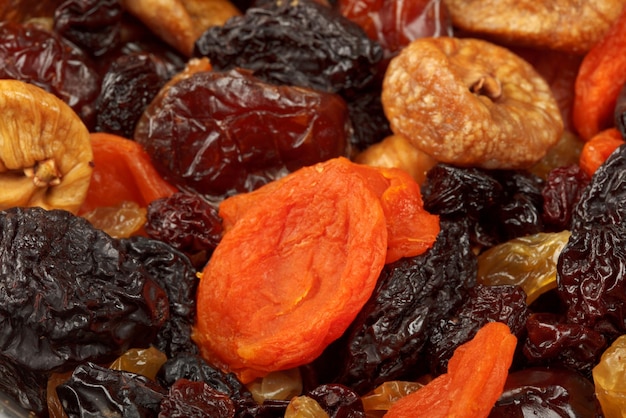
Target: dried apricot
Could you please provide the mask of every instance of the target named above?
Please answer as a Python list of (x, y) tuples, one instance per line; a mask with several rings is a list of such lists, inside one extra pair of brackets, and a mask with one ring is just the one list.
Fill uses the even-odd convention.
[(563, 131), (563, 123), (559, 108), (548, 85), (530, 64), (507, 49), (482, 40), (466, 38), (422, 38), (414, 41), (400, 52), (390, 63), (383, 82), (382, 102), (393, 132), (409, 139), (416, 147), (442, 162), (493, 169), (498, 168), (527, 168), (542, 158), (559, 139)]
[(89, 131), (79, 117), (69, 106), (56, 96), (32, 84), (12, 79), (0, 80), (0, 111), (2, 118), (0, 125), (0, 208), (4, 209), (15, 206), (38, 206), (48, 209), (54, 208), (63, 209), (76, 213), (86, 197), (92, 173), (92, 153)]
[[(335, 158), (294, 172), (253, 192), (228, 198), (219, 206), (226, 231), (202, 273), (197, 295), (197, 320), (193, 336), (205, 359), (225, 370), (235, 372), (244, 384), (273, 371), (290, 369), (312, 361), (333, 341), (344, 332), (370, 296), (388, 256), (389, 237), (404, 247), (402, 222), (407, 219), (402, 202), (409, 209), (415, 209), (415, 201), (406, 194), (414, 193), (420, 201), (419, 188), (409, 175), (397, 169), (397, 178), (390, 178), (389, 170), (360, 166), (344, 158)], [(415, 220), (409, 219), (408, 223), (420, 225), (419, 235), (411, 238), (423, 253), (433, 242), (439, 230), (438, 218), (422, 211)], [(398, 183), (404, 181), (402, 176), (411, 181), (404, 189)]]
[(589, 50), (604, 34), (620, 13), (624, 4), (623, 0), (564, 0), (556, 2), (546, 2), (531, 0), (444, 0), (453, 23), (456, 27), (475, 35), (487, 36), (508, 44), (540, 47), (555, 50), (583, 53)]

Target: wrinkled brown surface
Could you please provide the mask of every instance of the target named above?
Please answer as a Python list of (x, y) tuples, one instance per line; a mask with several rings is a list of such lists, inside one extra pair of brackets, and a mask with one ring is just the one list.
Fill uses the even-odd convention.
[(195, 41), (209, 27), (223, 24), (231, 17), (242, 13), (228, 0), (121, 0), (122, 4), (130, 13), (134, 15), (162, 39), (187, 56), (191, 55)]
[(0, 20), (5, 21), (5, 20), (18, 22), (22, 22), (31, 18), (38, 17), (50, 17), (53, 15), (55, 8), (63, 2), (63, 0), (0, 0)]
[(453, 23), (457, 27), (474, 34), (481, 34), (502, 42), (518, 45), (541, 47), (557, 50), (580, 53), (588, 51), (593, 44), (597, 42), (615, 20), (626, 3), (626, 0), (553, 0), (549, 1), (533, 0), (444, 0)]
[[(526, 168), (541, 159), (562, 134), (563, 124), (558, 106), (546, 82), (528, 63), (506, 49), (481, 40), (448, 38), (423, 38), (413, 42), (392, 60), (384, 80), (382, 98), (384, 109), (394, 133), (403, 135), (421, 150), (443, 162), (487, 168)], [(481, 80), (485, 81), (483, 88), (476, 88)]]

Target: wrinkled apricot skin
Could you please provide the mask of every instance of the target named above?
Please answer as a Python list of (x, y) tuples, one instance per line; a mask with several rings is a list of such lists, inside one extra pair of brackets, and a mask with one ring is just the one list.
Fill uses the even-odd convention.
[(623, 52), (626, 47), (626, 7), (615, 23), (606, 34), (585, 56), (579, 69), (575, 84), (575, 94), (573, 106), (573, 121), (577, 132), (584, 140), (588, 140), (601, 131), (613, 126), (616, 101), (622, 86), (626, 81), (626, 56)]
[(595, 135), (588, 141), (584, 143), (579, 159), (579, 164), (581, 168), (587, 175), (592, 176), (598, 168), (604, 163), (611, 153), (620, 146), (624, 144), (624, 140), (620, 132), (615, 128), (608, 128)]
[(424, 38), (414, 41), (400, 52), (390, 63), (383, 82), (382, 103), (394, 134), (405, 136), (414, 146), (441, 162), (492, 169), (501, 168), (512, 169), (527, 168), (541, 159), (559, 139), (563, 131), (563, 121), (557, 104), (548, 85), (530, 64), (506, 49), (482, 40), (465, 38)]

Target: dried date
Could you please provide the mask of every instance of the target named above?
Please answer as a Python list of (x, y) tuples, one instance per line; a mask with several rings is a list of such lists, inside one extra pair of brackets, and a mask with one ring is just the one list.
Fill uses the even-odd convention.
[(81, 118), (88, 128), (93, 127), (95, 122), (95, 102), (99, 94), (101, 79), (94, 65), (88, 56), (76, 46), (62, 38), (54, 32), (32, 24), (23, 24), (5, 21), (0, 23), (0, 60), (3, 64), (0, 68), (0, 79), (16, 79), (34, 84), (54, 94), (68, 104)]
[(154, 165), (164, 178), (181, 189), (197, 193), (209, 200), (216, 200), (240, 192), (251, 191), (289, 171), (342, 155), (347, 155), (350, 147), (349, 140), (352, 129), (345, 101), (335, 94), (288, 86), (277, 86), (264, 83), (244, 70), (224, 71), (199, 71), (170, 84), (149, 106), (137, 125), (134, 138), (143, 145), (152, 158)]

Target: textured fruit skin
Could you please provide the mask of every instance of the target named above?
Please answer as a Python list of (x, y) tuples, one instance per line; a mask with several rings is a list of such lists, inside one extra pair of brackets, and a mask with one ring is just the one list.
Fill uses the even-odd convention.
[(348, 155), (350, 146), (351, 125), (345, 101), (335, 94), (288, 86), (278, 86), (265, 83), (243, 70), (231, 70), (226, 72), (212, 71), (200, 71), (171, 84), (151, 103), (138, 122), (134, 137), (147, 151), (160, 174), (178, 188), (199, 194), (210, 200), (218, 200), (236, 193), (251, 191), (287, 172), (335, 157)]
[(405, 136), (418, 148), (441, 162), (492, 169), (508, 169), (527, 168), (542, 158), (561, 136), (564, 127), (559, 108), (549, 86), (530, 64), (505, 48), (478, 39), (441, 37), (417, 39), (407, 46), (390, 63), (383, 82), (382, 103), (393, 133)]

